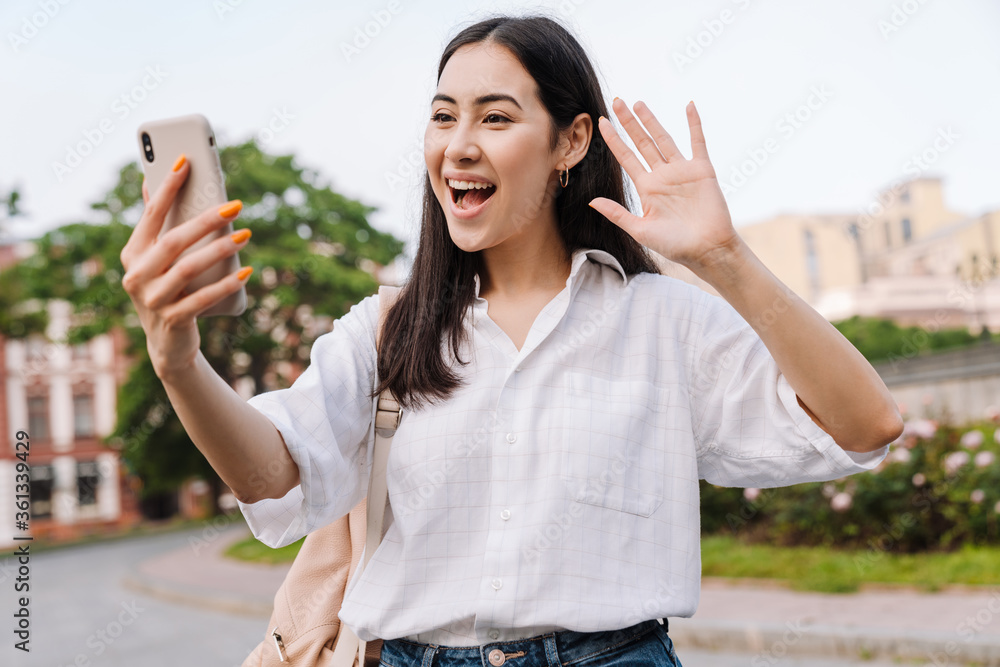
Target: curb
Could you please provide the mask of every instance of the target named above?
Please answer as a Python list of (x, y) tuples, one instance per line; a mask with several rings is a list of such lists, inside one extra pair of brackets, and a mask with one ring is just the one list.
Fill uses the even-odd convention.
[[(229, 613), (268, 619), (272, 613), (277, 582), (261, 585), (264, 580), (258, 578), (259, 573), (271, 567), (232, 561), (222, 555), (229, 545), (243, 538), (246, 533), (245, 528), (234, 528), (224, 532), (205, 546), (203, 555), (192, 552), (190, 548), (181, 547), (134, 564), (119, 580), (124, 587), (166, 601)], [(156, 562), (164, 557), (180, 564), (171, 572), (161, 571), (162, 563)], [(188, 581), (185, 574), (208, 565), (208, 572)], [(280, 580), (286, 573), (280, 572)]]
[(766, 625), (737, 621), (698, 621), (693, 619), (671, 618), (669, 634), (682, 652), (686, 648), (712, 651), (756, 654), (750, 664), (771, 665), (786, 656), (813, 656), (838, 657), (857, 660), (884, 659), (919, 659), (942, 665), (956, 663), (975, 663), (988, 667), (1000, 667), (1000, 635), (962, 637), (956, 634), (940, 632), (886, 630), (875, 628), (853, 628), (825, 625), (797, 625), (790, 622), (783, 625)]
[(273, 609), (273, 598), (266, 601), (248, 597), (229, 594), (214, 590), (204, 590), (171, 582), (167, 583), (157, 581), (153, 578), (133, 570), (122, 578), (121, 583), (125, 587), (166, 601), (247, 616), (269, 618)]

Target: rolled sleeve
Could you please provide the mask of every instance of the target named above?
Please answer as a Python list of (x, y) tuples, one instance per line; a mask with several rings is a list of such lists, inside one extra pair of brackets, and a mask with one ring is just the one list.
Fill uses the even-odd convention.
[(799, 403), (794, 391), (755, 331), (730, 305), (720, 298), (705, 293), (700, 306), (702, 327), (692, 359), (694, 384), (691, 392), (698, 461), (699, 476), (716, 485), (765, 488), (836, 479), (875, 468), (888, 454), (888, 445), (869, 454), (845, 451), (830, 435), (817, 425)]
[[(265, 393), (249, 399), (248, 403), (265, 415), (277, 428), (299, 470), (300, 483), (280, 499), (265, 499), (249, 504), (240, 502), (239, 506), (255, 538), (273, 548), (287, 545), (347, 514), (366, 495), (372, 452), (373, 399), (368, 396), (375, 385), (376, 373), (375, 329), (378, 311), (378, 295), (371, 295), (352, 307), (349, 312), (335, 322), (332, 330), (316, 339), (311, 350), (309, 366), (289, 388)], [(263, 470), (258, 473), (266, 477), (270, 471)]]

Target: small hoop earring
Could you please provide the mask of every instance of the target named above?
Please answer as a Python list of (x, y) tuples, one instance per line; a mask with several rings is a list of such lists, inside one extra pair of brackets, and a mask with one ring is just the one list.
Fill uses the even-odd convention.
[(568, 184), (569, 170), (568, 168), (562, 171), (561, 170), (559, 177), (562, 188), (566, 188)]

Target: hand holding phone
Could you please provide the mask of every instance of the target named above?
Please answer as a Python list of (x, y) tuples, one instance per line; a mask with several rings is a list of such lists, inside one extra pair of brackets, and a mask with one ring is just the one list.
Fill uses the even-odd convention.
[[(179, 155), (184, 155), (190, 169), (185, 182), (176, 193), (159, 232), (160, 237), (209, 209), (219, 207), (227, 202), (224, 179), (212, 129), (206, 118), (201, 113), (142, 123), (137, 132), (145, 181), (151, 193), (156, 193), (168, 178)], [(192, 292), (211, 284), (240, 269), (239, 256), (235, 253), (222, 258), (191, 279), (185, 291)], [(198, 318), (213, 315), (240, 315), (246, 308), (246, 289), (239, 289), (197, 314)], [(182, 257), (234, 232), (230, 223), (205, 235), (181, 253)]]
[[(121, 283), (134, 304), (147, 337), (147, 345), (154, 368), (161, 379), (191, 367), (200, 349), (200, 339), (196, 319), (199, 315), (223, 312), (238, 315), (246, 306), (245, 284), (252, 270), (248, 267), (239, 270), (235, 255), (249, 241), (249, 230), (233, 233), (232, 223), (243, 206), (239, 201), (213, 203), (189, 219), (178, 221), (181, 209), (173, 206), (196, 168), (186, 154), (173, 156), (155, 155), (157, 165), (170, 164), (162, 171), (160, 187), (152, 188), (148, 178), (143, 183), (144, 212), (121, 253), (122, 264), (126, 270)], [(219, 309), (219, 304), (229, 304), (226, 308)]]

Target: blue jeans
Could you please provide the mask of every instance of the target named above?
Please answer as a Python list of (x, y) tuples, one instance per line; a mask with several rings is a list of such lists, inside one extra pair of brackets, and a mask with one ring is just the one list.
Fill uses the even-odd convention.
[(681, 667), (668, 633), (655, 618), (623, 629), (588, 633), (566, 630), (518, 640), (502, 641), (471, 647), (451, 647), (419, 643), (404, 639), (384, 640), (379, 664), (384, 667), (526, 667), (634, 667), (638, 666), (659, 667)]

